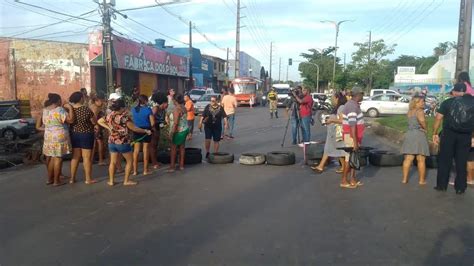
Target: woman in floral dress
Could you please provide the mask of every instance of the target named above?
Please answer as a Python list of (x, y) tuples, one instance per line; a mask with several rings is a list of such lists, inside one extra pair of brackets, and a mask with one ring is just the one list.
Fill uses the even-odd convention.
[(45, 103), (45, 108), (43, 109), (42, 120), (44, 127), (44, 135), (43, 154), (49, 158), (47, 163), (48, 175), (48, 180), (47, 184), (53, 184), (53, 186), (59, 186), (65, 184), (61, 181), (60, 177), (62, 169), (62, 157), (67, 154), (71, 154), (71, 146), (69, 132), (66, 123), (72, 123), (74, 119), (72, 105), (66, 104), (61, 108), (62, 101), (60, 95), (54, 93), (50, 93)]
[(129, 134), (130, 130), (137, 133), (151, 135), (151, 130), (138, 128), (134, 124), (127, 111), (125, 103), (122, 99), (114, 101), (110, 108), (112, 112), (105, 117), (99, 119), (98, 124), (107, 129), (110, 133), (108, 140), (108, 146), (110, 154), (109, 177), (109, 181), (107, 184), (110, 186), (114, 186), (116, 164), (120, 154), (125, 158), (126, 162), (124, 182), (123, 183), (125, 186), (136, 185), (138, 182), (130, 180), (130, 176), (132, 169), (132, 140)]

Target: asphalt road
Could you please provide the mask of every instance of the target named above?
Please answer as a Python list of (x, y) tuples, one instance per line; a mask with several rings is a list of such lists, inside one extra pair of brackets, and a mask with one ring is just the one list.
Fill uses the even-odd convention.
[[(415, 174), (408, 185), (401, 185), (401, 168), (380, 168), (369, 166), (359, 173), (365, 185), (355, 190), (343, 190), (339, 188), (339, 175), (335, 174), (335, 165), (322, 175), (313, 174), (303, 163), (300, 148), (287, 147), (297, 153), (297, 165), (282, 167), (266, 166), (216, 165), (204, 164), (185, 168), (184, 172), (169, 174), (159, 171), (147, 177), (138, 177), (139, 185), (135, 187), (116, 186), (112, 188), (105, 186), (106, 168), (94, 166), (94, 173), (102, 182), (89, 187), (81, 183), (56, 188), (44, 186), (46, 171), (42, 166), (14, 168), (0, 173), (0, 265), (283, 265), (474, 265), (474, 192), (469, 189), (465, 195), (455, 195), (451, 186), (446, 193), (433, 191), (436, 171), (429, 171), (427, 187), (419, 187)], [(279, 150), (286, 119), (270, 120), (266, 108), (241, 109), (237, 117), (236, 139), (222, 143), (222, 151), (234, 152), (236, 156), (244, 152), (264, 152)], [(387, 145), (387, 141), (368, 135), (365, 144), (378, 147)], [(324, 140), (324, 129), (314, 126), (313, 139)], [(198, 134), (189, 146), (202, 147), (202, 135)]]

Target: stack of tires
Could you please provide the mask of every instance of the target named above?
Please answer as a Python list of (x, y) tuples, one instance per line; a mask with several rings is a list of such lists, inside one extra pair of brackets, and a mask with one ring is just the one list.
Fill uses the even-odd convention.
[(402, 166), (404, 159), (404, 155), (399, 153), (395, 153), (386, 151), (371, 151), (369, 155), (369, 161), (371, 165), (381, 167), (393, 167), (398, 166), (396, 167)]
[[(185, 165), (191, 165), (198, 164), (202, 163), (202, 150), (199, 148), (185, 148), (185, 154), (184, 161)], [(160, 151), (157, 156), (158, 163), (159, 162), (163, 164), (169, 164), (171, 160), (171, 158), (170, 151), (166, 150), (167, 151)], [(177, 161), (179, 158), (179, 154), (177, 154)]]
[(306, 146), (305, 151), (305, 157), (308, 165), (311, 165), (316, 164), (320, 162), (323, 156), (324, 152), (324, 144), (310, 144)]

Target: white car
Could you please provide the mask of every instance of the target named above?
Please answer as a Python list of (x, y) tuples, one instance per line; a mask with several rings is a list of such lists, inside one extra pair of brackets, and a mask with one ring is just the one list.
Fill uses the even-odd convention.
[(409, 111), (409, 97), (397, 94), (382, 94), (371, 97), (367, 100), (363, 100), (360, 105), (362, 112), (367, 114), (370, 117), (377, 117), (380, 115), (405, 114)]
[(195, 113), (196, 114), (202, 114), (205, 108), (208, 104), (210, 104), (211, 97), (213, 96), (217, 97), (218, 101), (220, 102), (221, 95), (213, 93), (214, 94), (204, 94), (202, 97), (198, 99), (194, 105)]
[(209, 89), (192, 89), (189, 93), (189, 95), (192, 101), (195, 102), (199, 99), (205, 94), (213, 94), (215, 93), (213, 89), (207, 88)]

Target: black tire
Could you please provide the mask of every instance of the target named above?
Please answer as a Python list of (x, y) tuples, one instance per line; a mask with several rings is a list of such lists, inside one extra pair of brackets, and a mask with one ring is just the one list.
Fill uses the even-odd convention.
[(198, 164), (202, 163), (202, 159), (203, 157), (201, 153), (185, 153), (185, 156), (184, 161), (185, 165), (191, 165)]
[(64, 161), (68, 161), (72, 160), (72, 153), (68, 154), (66, 154), (62, 156), (62, 158)]
[(360, 166), (363, 167), (368, 165), (368, 156), (363, 156), (359, 155), (359, 158)]
[(260, 165), (265, 163), (266, 161), (266, 157), (264, 154), (256, 153), (245, 153), (241, 155), (239, 159), (239, 163), (243, 165)]
[(271, 152), (267, 153), (267, 164), (269, 165), (273, 165), (282, 166), (295, 164), (296, 160), (295, 157), (295, 153), (291, 152), (283, 151), (274, 151), (276, 152)]
[(26, 135), (19, 135), (19, 138), (23, 140), (27, 139), (31, 136), (28, 134), (24, 134)]
[(185, 147), (185, 154), (202, 154), (202, 149), (198, 148), (187, 147), (186, 149)]
[(322, 144), (310, 144), (306, 146), (305, 151), (306, 159), (309, 160), (318, 160), (322, 159), (324, 152), (324, 145)]
[(232, 154), (227, 153), (223, 152), (220, 152), (216, 153), (212, 153), (209, 155), (208, 162), (212, 164), (224, 164), (233, 163), (234, 161), (234, 155)]
[(379, 112), (378, 110), (374, 108), (369, 108), (371, 109), (367, 110), (367, 115), (372, 118), (375, 118), (379, 116)]
[(17, 134), (16, 134), (15, 130), (9, 128), (5, 130), (4, 130), (2, 134), (2, 136), (5, 140), (9, 141), (13, 141), (17, 138)]
[(369, 161), (371, 165), (385, 167), (389, 167), (402, 166), (404, 160), (404, 156), (403, 154), (399, 154), (387, 152), (371, 152), (369, 156)]
[(171, 160), (170, 153), (169, 151), (162, 151), (158, 153), (157, 157), (157, 161), (163, 164), (169, 164)]
[(438, 167), (438, 157), (435, 155), (430, 155), (432, 156), (427, 156), (426, 159), (425, 164), (426, 162), (426, 167), (432, 169), (437, 169)]

